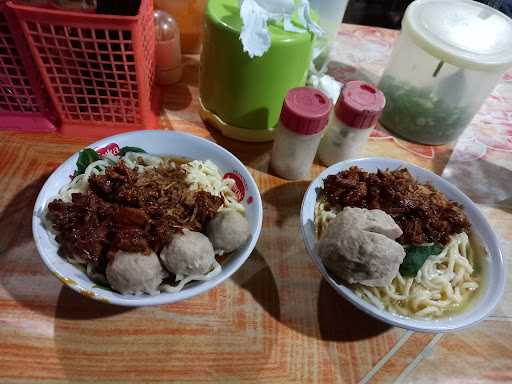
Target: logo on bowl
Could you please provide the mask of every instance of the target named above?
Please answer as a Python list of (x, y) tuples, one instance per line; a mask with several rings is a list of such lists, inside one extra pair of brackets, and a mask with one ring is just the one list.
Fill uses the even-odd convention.
[(117, 155), (120, 151), (120, 150), (119, 146), (115, 143), (111, 143), (104, 147), (96, 149), (96, 152), (102, 157), (106, 156), (109, 152), (110, 153), (113, 155)]
[(233, 172), (229, 172), (224, 175), (223, 178), (226, 179), (232, 179), (236, 182), (235, 183), (232, 188), (232, 189), (236, 196), (238, 201), (240, 202), (244, 199), (246, 192), (246, 183), (242, 176), (238, 173), (239, 172), (234, 171)]

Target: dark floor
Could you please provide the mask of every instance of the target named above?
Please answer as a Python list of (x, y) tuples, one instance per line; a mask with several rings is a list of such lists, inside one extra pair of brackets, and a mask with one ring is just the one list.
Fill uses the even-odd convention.
[(404, 12), (408, 4), (413, 1), (401, 0), (350, 0), (345, 13), (344, 20), (347, 23), (376, 26), (399, 29), (401, 20)]
[[(356, 24), (377, 26), (396, 29), (400, 29), (400, 23), (406, 8), (413, 0), (350, 0), (344, 18), (344, 22), (349, 23)], [(483, 3), (490, 4), (500, 3), (500, 10), (512, 18), (512, 0), (476, 0)]]

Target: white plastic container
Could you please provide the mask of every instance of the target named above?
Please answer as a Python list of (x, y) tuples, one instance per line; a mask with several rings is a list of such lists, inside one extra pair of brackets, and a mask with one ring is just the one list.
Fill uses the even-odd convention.
[(361, 81), (350, 81), (343, 88), (336, 103), (334, 116), (331, 120), (324, 136), (320, 144), (318, 154), (320, 160), (328, 166), (342, 161), (358, 157), (367, 141), (379, 118), (385, 105), (385, 98), (382, 92), (371, 84)]
[(61, 187), (69, 182), (69, 175), (75, 171), (79, 152), (75, 153), (55, 170), (43, 186), (37, 198), (32, 217), (32, 232), (37, 249), (43, 261), (52, 273), (71, 289), (87, 297), (103, 302), (130, 307), (148, 306), (174, 303), (206, 292), (226, 280), (244, 264), (255, 247), (260, 234), (263, 214), (261, 197), (256, 183), (248, 169), (233, 155), (222, 147), (208, 140), (189, 134), (160, 130), (143, 130), (129, 132), (105, 138), (87, 147), (97, 150), (111, 146), (114, 142), (118, 147), (129, 146), (138, 146), (150, 153), (162, 156), (213, 161), (219, 168), (223, 177), (233, 179), (237, 188), (238, 201), (245, 207), (245, 215), (249, 222), (251, 234), (250, 240), (243, 246), (232, 253), (222, 263), (222, 272), (208, 281), (198, 281), (192, 284), (187, 284), (180, 292), (164, 292), (154, 296), (145, 294), (131, 295), (122, 295), (99, 286), (83, 271), (63, 258), (59, 252), (59, 246), (43, 223), (42, 214), (49, 202), (53, 200)]
[(387, 105), (380, 121), (390, 131), (409, 140), (427, 144), (443, 144), (454, 140), (461, 134), (508, 68), (512, 66), (512, 20), (500, 12), (486, 5), (469, 0), (416, 0), (408, 7), (402, 23), (402, 32), (394, 48), (391, 59), (379, 84), (379, 88), (385, 93)]
[(301, 87), (290, 90), (286, 95), (279, 121), (272, 151), (271, 166), (275, 173), (284, 178), (292, 180), (307, 178), (319, 145), (322, 133), (327, 124), (332, 106), (330, 99), (320, 90), (309, 87)]

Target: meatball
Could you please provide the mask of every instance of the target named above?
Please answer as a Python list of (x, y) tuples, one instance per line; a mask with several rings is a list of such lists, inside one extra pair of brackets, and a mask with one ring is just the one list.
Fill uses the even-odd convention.
[(147, 255), (142, 253), (134, 253), (119, 251), (109, 263), (106, 269), (106, 276), (107, 280), (113, 289), (123, 294), (134, 294), (143, 293), (154, 294), (158, 293), (158, 288), (166, 274), (162, 267), (157, 255), (153, 252)]
[(403, 232), (391, 216), (382, 210), (376, 209), (371, 210), (352, 207), (346, 207), (340, 214), (340, 220), (342, 220), (345, 226), (376, 233), (383, 235), (393, 240), (401, 236)]
[(317, 247), (319, 255), (326, 266), (335, 276), (349, 283), (359, 283), (370, 286), (387, 286), (398, 273), (399, 267), (405, 256), (405, 249), (391, 237), (399, 237), (403, 232), (389, 215), (379, 210), (370, 210), (346, 207), (330, 224), (320, 240)]
[(245, 217), (240, 213), (230, 209), (221, 211), (209, 222), (206, 228), (206, 234), (211, 241), (215, 250), (227, 253), (234, 251), (243, 245), (248, 239), (250, 235), (249, 223)]
[(207, 237), (201, 233), (192, 231), (186, 229), (181, 233), (173, 234), (168, 244), (161, 250), (160, 257), (163, 264), (168, 270), (176, 275), (186, 276), (197, 275), (203, 275), (210, 271), (215, 262), (215, 256), (213, 246)]

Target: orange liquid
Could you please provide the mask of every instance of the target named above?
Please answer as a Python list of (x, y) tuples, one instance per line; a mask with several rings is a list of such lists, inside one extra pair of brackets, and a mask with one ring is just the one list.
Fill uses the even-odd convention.
[(154, 7), (168, 13), (175, 18), (180, 29), (181, 39), (181, 47), (183, 53), (199, 53), (202, 44), (204, 12), (207, 0), (154, 0)]

